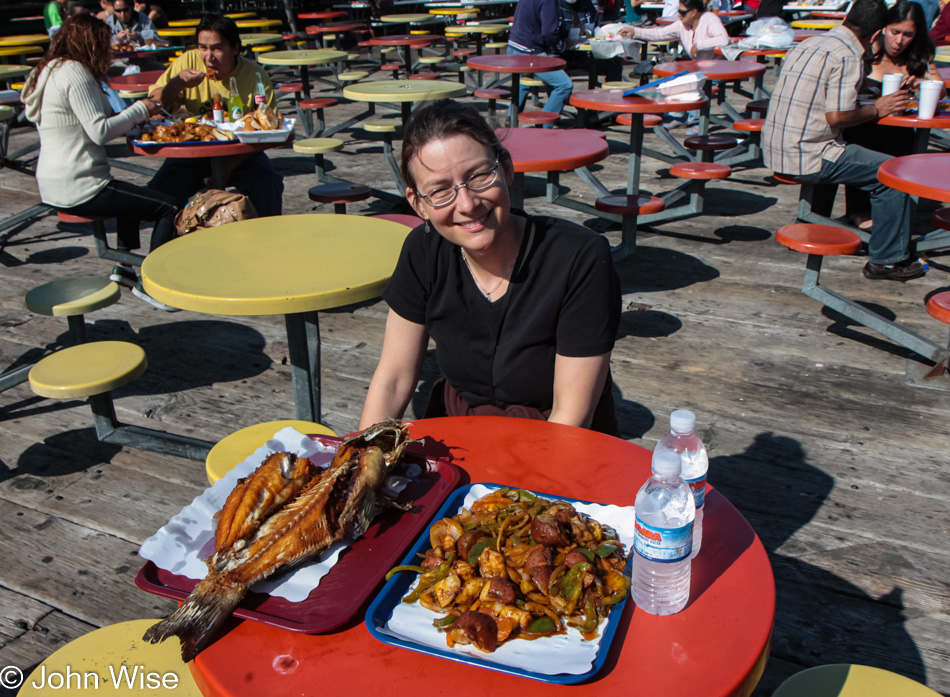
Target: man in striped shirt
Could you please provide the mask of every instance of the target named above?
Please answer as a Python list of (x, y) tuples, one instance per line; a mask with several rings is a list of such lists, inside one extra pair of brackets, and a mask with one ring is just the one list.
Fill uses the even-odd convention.
[(841, 130), (896, 113), (903, 113), (910, 93), (904, 89), (870, 103), (858, 104), (858, 90), (865, 74), (865, 57), (873, 40), (884, 27), (886, 8), (884, 0), (856, 0), (843, 23), (823, 35), (807, 39), (788, 52), (770, 102), (761, 138), (764, 163), (776, 173), (790, 175), (800, 182), (815, 184), (850, 184), (869, 192), (871, 199), (873, 229), (868, 248), (869, 261), (862, 271), (868, 279), (908, 280), (923, 275), (924, 270), (920, 262), (909, 257), (910, 223), (910, 201), (907, 195), (885, 186), (877, 180), (877, 169), (889, 156), (843, 141)]

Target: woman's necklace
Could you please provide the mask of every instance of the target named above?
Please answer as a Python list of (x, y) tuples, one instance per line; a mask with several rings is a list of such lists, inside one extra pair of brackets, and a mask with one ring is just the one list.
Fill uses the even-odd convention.
[(505, 281), (509, 280), (509, 277), (513, 270), (513, 265), (507, 269), (500, 280), (488, 291), (480, 284), (463, 248), (460, 248), (462, 258), (480, 292), (490, 301), (492, 301), (492, 293), (495, 293)]

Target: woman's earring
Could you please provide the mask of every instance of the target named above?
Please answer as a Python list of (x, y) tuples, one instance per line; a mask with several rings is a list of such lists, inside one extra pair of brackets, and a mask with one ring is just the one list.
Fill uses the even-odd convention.
[(429, 221), (427, 218), (425, 221), (425, 231), (428, 235), (431, 231)]

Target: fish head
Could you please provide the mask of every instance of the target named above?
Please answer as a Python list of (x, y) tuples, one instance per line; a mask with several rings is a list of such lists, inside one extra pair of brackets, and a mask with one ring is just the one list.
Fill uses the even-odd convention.
[(356, 448), (365, 448), (371, 446), (378, 448), (381, 452), (386, 470), (400, 459), (406, 447), (415, 440), (408, 435), (408, 423), (403, 423), (396, 419), (387, 419), (370, 426), (358, 433), (343, 439), (343, 445), (351, 445)]

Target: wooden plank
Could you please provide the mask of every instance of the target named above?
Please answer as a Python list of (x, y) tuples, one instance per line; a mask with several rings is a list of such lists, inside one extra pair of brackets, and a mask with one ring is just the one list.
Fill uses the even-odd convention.
[[(0, 651), (7, 644), (15, 640), (34, 627), (38, 621), (54, 610), (52, 607), (19, 593), (0, 586)], [(3, 665), (2, 659), (0, 665)]]
[(15, 666), (21, 669), (25, 677), (29, 676), (33, 669), (50, 655), (70, 642), (92, 631), (98, 627), (60, 612), (49, 612), (28, 631), (15, 640), (0, 648), (0, 666)]

